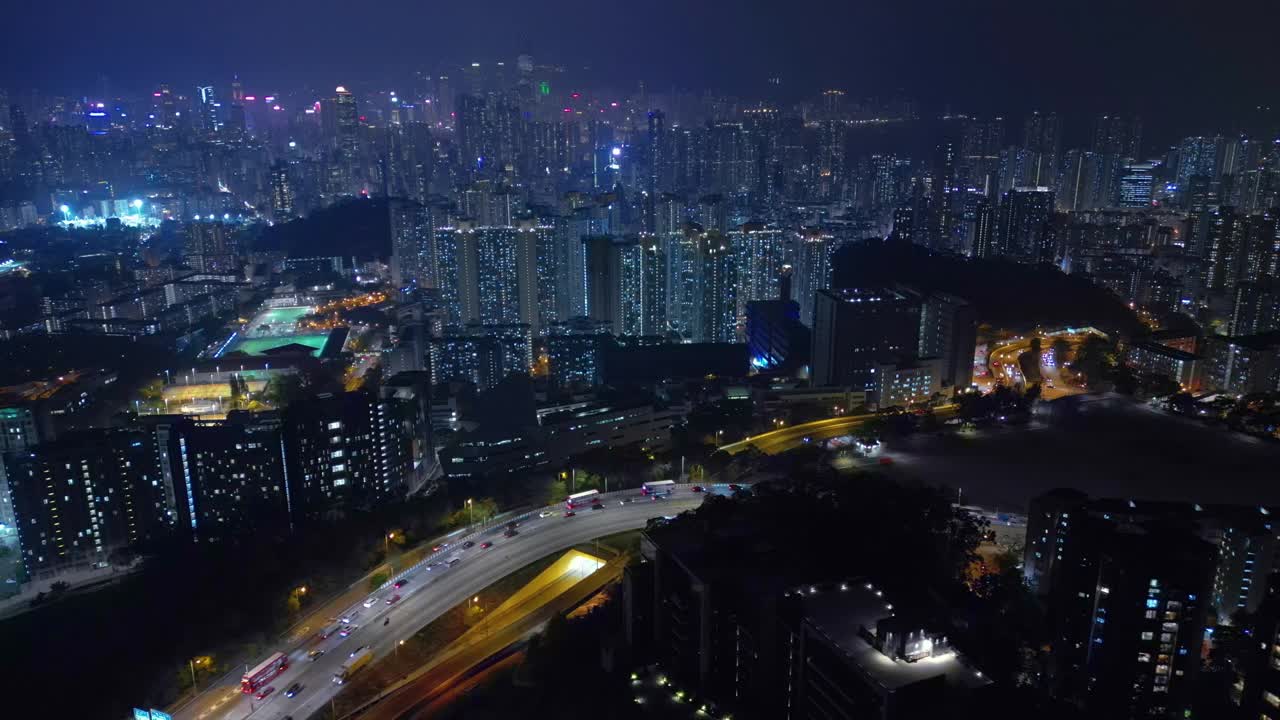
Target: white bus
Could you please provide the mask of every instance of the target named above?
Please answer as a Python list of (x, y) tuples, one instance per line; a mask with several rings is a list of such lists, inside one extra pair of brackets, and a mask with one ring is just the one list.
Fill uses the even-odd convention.
[(661, 481), (653, 481), (644, 483), (641, 488), (642, 494), (652, 496), (664, 496), (672, 494), (675, 489), (675, 480), (663, 480)]
[(586, 505), (589, 505), (596, 501), (599, 495), (599, 491), (594, 489), (569, 495), (566, 499), (566, 508), (572, 509)]

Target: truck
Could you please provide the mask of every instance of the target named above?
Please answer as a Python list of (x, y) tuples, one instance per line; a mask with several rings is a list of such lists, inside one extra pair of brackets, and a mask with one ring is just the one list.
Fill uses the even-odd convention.
[(333, 682), (339, 685), (344, 684), (352, 675), (371, 662), (372, 658), (372, 650), (366, 647), (358, 651), (347, 660), (341, 667), (338, 673), (334, 673)]

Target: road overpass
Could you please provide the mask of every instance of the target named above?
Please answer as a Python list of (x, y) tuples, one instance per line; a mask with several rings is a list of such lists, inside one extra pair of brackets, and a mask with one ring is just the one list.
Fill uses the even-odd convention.
[(354, 711), (342, 715), (343, 719), (358, 717), (364, 720), (398, 720), (417, 715), (420, 710), (449, 691), (473, 668), (532, 634), (553, 617), (567, 613), (596, 593), (607, 584), (620, 578), (630, 558), (625, 554), (607, 561), (572, 550), (485, 617), (445, 650), (409, 677), (389, 687), (379, 696)]
[[(868, 422), (882, 416), (873, 413), (824, 419), (782, 428), (743, 439), (717, 448), (732, 455), (754, 448), (766, 454), (774, 454), (787, 451), (806, 444), (820, 442), (845, 435), (856, 434), (862, 431)], [(958, 408), (954, 405), (944, 405), (934, 409), (935, 416), (944, 419), (954, 414)]]
[[(374, 593), (378, 599), (369, 609), (358, 603), (346, 611), (357, 614), (352, 623), (358, 626), (347, 639), (337, 635), (317, 642), (315, 631), (296, 633), (273, 650), (289, 653), (292, 666), (270, 683), (277, 690), (261, 702), (239, 691), (240, 670), (226, 675), (192, 701), (172, 714), (179, 720), (280, 720), (287, 717), (303, 720), (327, 704), (340, 688), (331, 681), (351, 650), (369, 645), (376, 659), (392, 653), (400, 640), (408, 637), (458, 604), (511, 573), (539, 559), (593, 539), (644, 527), (651, 518), (670, 516), (698, 507), (705, 495), (691, 492), (689, 485), (679, 485), (671, 497), (656, 501), (631, 490), (602, 495), (605, 510), (580, 509), (575, 517), (563, 517), (563, 506), (552, 506), (518, 516), (518, 536), (504, 538), (505, 524), (453, 538), (451, 546), (431, 554)], [(403, 598), (389, 607), (383, 601), (392, 593), (389, 583), (402, 579), (408, 583), (396, 591)], [(283, 691), (296, 682), (304, 687), (295, 698), (286, 698)], [(314, 662), (307, 659), (307, 651), (318, 648), (326, 652)], [(460, 549), (467, 539), (476, 543), (471, 549)], [(483, 542), (493, 542), (492, 548), (481, 549)], [(453, 558), (460, 560), (451, 568), (447, 562)]]

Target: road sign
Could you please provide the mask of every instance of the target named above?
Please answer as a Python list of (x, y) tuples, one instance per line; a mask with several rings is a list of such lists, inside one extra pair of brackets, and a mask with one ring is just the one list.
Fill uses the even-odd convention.
[(134, 720), (151, 720), (151, 714), (146, 710), (134, 708), (133, 713)]
[(162, 711), (154, 709), (150, 709), (150, 720), (172, 720), (171, 715)]

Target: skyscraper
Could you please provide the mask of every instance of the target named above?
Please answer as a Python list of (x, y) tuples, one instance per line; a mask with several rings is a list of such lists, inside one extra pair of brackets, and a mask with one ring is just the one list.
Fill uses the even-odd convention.
[(990, 200), (983, 198), (976, 204), (974, 219), (973, 256), (982, 259), (998, 256), (999, 252), (996, 244), (996, 212)]
[(416, 287), (427, 288), (436, 286), (437, 281), (434, 264), (435, 256), (432, 239), (434, 235), (429, 209), (411, 200), (393, 198), (388, 201), (389, 221), (391, 236), (391, 270), (392, 284), (397, 288)]
[(271, 203), (272, 217), (275, 222), (284, 222), (294, 217), (295, 211), (295, 196), (293, 187), (289, 177), (289, 166), (285, 161), (281, 160), (273, 164), (270, 171)]
[(582, 239), (585, 255), (588, 318), (598, 323), (606, 323), (616, 332), (621, 333), (623, 324), (622, 251), (623, 242), (609, 236), (597, 236)]
[(653, 235), (643, 235), (634, 239), (630, 239), (619, 247), (620, 263), (621, 327), (614, 330), (617, 334), (630, 336), (639, 335), (651, 336), (665, 335), (667, 328), (665, 248), (657, 243)]
[(1209, 221), (1208, 235), (1209, 239), (1208, 264), (1206, 275), (1206, 287), (1211, 290), (1219, 291), (1233, 287), (1243, 274), (1244, 268), (1244, 251), (1246, 228), (1245, 218), (1238, 215), (1233, 207), (1221, 207), (1213, 211)]
[(1220, 138), (1195, 136), (1184, 138), (1178, 147), (1178, 162), (1176, 176), (1178, 196), (1186, 204), (1190, 204), (1192, 197), (1192, 178), (1201, 177), (1207, 182), (1214, 178)]
[(1055, 184), (1062, 135), (1059, 117), (1054, 113), (1045, 113), (1036, 111), (1024, 122), (1024, 147), (1030, 154), (1028, 161), (1026, 174), (1020, 179), (1024, 185), (1051, 187)]
[(996, 255), (1011, 256), (1030, 262), (1051, 262), (1053, 258), (1052, 234), (1049, 229), (1054, 207), (1054, 191), (1044, 187), (1014, 188), (1004, 194), (999, 212), (999, 222), (997, 228)]
[(811, 227), (801, 229), (794, 238), (795, 268), (794, 278), (795, 298), (800, 306), (800, 320), (812, 328), (814, 324), (815, 295), (818, 291), (829, 287), (831, 274), (830, 260), (835, 248), (835, 238), (827, 231), (821, 228)]
[(725, 343), (737, 342), (738, 317), (737, 312), (737, 286), (732, 249), (727, 238), (718, 232), (708, 232), (698, 239), (698, 260), (697, 293), (699, 305), (698, 322), (694, 335), (698, 342)]
[(337, 86), (333, 102), (337, 180), (341, 186), (334, 189), (339, 192), (350, 193), (357, 191), (355, 186), (358, 175), (359, 147), (359, 139), (358, 135), (359, 121), (357, 102), (355, 96), (343, 86)]
[(197, 109), (201, 126), (207, 132), (217, 132), (221, 126), (218, 111), (219, 107), (213, 85), (197, 87), (197, 93), (196, 100), (198, 104)]
[(778, 283), (785, 257), (784, 235), (782, 230), (757, 223), (748, 223), (729, 233), (729, 241), (735, 256), (739, 316), (745, 318), (745, 310), (747, 302), (759, 300), (771, 300), (778, 297)]

